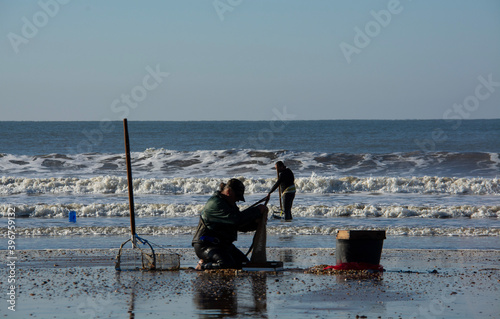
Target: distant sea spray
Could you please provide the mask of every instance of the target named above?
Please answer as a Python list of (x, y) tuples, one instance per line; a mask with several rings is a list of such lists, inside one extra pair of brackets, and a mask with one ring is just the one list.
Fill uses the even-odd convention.
[[(142, 152), (132, 152), (134, 176), (147, 177), (185, 177), (189, 176), (206, 177), (210, 176), (221, 177), (243, 176), (248, 177), (273, 177), (272, 167), (277, 159), (283, 160), (299, 176), (310, 176), (314, 174), (324, 176), (393, 176), (397, 176), (488, 177), (500, 177), (500, 154), (483, 152), (432, 152), (384, 153), (380, 154), (370, 153), (351, 154), (347, 153), (332, 153), (274, 150), (209, 150), (183, 151), (149, 148)], [(2, 153), (0, 157), (0, 174), (4, 176), (65, 176), (86, 177), (108, 175), (125, 175), (124, 154), (102, 153), (25, 155)]]

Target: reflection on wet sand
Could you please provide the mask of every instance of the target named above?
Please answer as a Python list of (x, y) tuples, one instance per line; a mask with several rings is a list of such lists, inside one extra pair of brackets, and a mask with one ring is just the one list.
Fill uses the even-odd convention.
[(284, 249), (280, 251), (278, 255), (280, 261), (282, 261), (286, 263), (293, 263), (294, 261), (294, 253), (292, 249)]
[[(137, 281), (133, 281), (129, 283), (131, 283), (130, 290), (130, 298), (128, 301), (128, 309), (127, 313), (129, 314), (129, 318), (131, 319), (135, 318), (135, 306), (136, 290), (136, 286), (138, 283)], [(121, 272), (116, 272), (115, 278), (117, 283), (121, 285), (123, 284), (121, 280)], [(141, 275), (145, 274), (141, 272)]]
[(199, 311), (199, 318), (222, 318), (229, 317), (241, 314), (254, 318), (267, 318), (267, 274), (263, 273), (233, 274), (209, 272), (203, 272), (198, 274), (193, 284), (194, 294), (194, 303)]

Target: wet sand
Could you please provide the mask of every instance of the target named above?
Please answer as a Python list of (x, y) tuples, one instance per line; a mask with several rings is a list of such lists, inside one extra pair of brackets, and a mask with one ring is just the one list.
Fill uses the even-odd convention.
[[(320, 265), (331, 265), (335, 263), (333, 249), (270, 249), (268, 251), (268, 260), (284, 261), (285, 271), (275, 273), (226, 271), (222, 272), (200, 272), (192, 270), (197, 261), (191, 249), (172, 249), (168, 251), (181, 254), (181, 270), (156, 272), (126, 271), (116, 272), (113, 265), (117, 249), (45, 250), (15, 251), (15, 268), (9, 267), (7, 251), (3, 251), (1, 284), (3, 300), (0, 309), (0, 316), (11, 318), (164, 318), (168, 317), (189, 318), (424, 318), (500, 318), (500, 250), (409, 250), (383, 249), (381, 263), (386, 271), (382, 273), (333, 273), (315, 270)], [(15, 311), (9, 310), (15, 300)]]

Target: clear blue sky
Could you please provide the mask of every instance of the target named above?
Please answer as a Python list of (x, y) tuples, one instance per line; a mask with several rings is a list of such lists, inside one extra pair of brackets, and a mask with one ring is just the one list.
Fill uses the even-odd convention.
[(90, 1), (46, 0), (34, 1), (0, 0), (0, 120), (119, 120), (125, 116), (132, 120), (272, 120), (278, 112), (297, 120), (326, 119), (387, 119), (500, 118), (500, 0), (414, 0), (388, 1), (206, 0), (149, 1), (101, 0)]

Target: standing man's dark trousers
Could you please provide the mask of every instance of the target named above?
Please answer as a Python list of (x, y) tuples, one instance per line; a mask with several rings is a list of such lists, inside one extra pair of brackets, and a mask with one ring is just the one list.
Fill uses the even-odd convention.
[(282, 196), (283, 206), (284, 208), (285, 220), (292, 220), (291, 208), (292, 208), (293, 201), (295, 197), (295, 192), (292, 192), (288, 193), (284, 193)]

